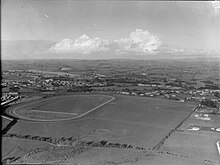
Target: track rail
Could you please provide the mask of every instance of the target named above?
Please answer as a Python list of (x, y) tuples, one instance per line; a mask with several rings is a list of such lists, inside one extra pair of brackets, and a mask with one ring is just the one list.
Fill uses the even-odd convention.
[[(95, 107), (84, 113), (77, 116), (63, 119), (54, 119), (50, 120), (38, 119), (34, 119), (23, 116), (16, 113), (16, 110), (23, 107), (26, 107), (27, 105), (25, 105), (18, 107), (9, 110), (9, 114), (13, 116), (14, 117), (18, 118), (22, 120), (30, 121), (43, 122), (57, 122), (62, 121), (73, 120), (78, 119), (85, 116), (90, 113), (107, 104), (113, 101), (114, 99), (115, 101), (115, 97), (111, 96), (107, 96), (111, 98), (111, 99)], [(37, 101), (39, 102), (35, 102), (28, 105), (30, 105), (36, 104), (37, 103), (42, 101)], [(66, 114), (66, 112), (62, 113), (65, 114)], [(63, 97), (65, 97), (64, 95)], [(61, 112), (60, 113), (61, 115)], [(73, 113), (72, 114), (73, 116)]]

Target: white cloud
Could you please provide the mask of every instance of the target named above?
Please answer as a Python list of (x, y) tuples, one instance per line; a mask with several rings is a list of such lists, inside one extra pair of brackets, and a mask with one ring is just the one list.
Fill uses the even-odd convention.
[(145, 31), (141, 29), (137, 29), (133, 32), (131, 32), (129, 37), (128, 38), (124, 38), (117, 40), (114, 41), (117, 43), (118, 43), (121, 50), (122, 51), (130, 51), (139, 52), (148, 53), (152, 53), (160, 47), (161, 43), (160, 38), (155, 35), (152, 34), (147, 31)]
[(185, 50), (184, 49), (174, 48), (168, 48), (166, 51), (164, 48), (163, 52), (166, 53), (172, 53), (170, 54), (175, 53), (185, 53)]
[(50, 17), (46, 14), (43, 15), (47, 18), (48, 18)]
[(213, 1), (211, 2), (214, 8), (219, 9), (220, 9), (220, 1), (218, 0)]
[(104, 51), (108, 50), (108, 47), (109, 43), (107, 40), (103, 40), (99, 38), (91, 38), (85, 34), (83, 34), (83, 35), (75, 40), (67, 39), (65, 39), (57, 43), (52, 47), (50, 49), (51, 52), (59, 53), (70, 52), (75, 52), (84, 54), (88, 54), (92, 52)]
[(141, 29), (137, 29), (133, 32), (131, 32), (129, 37), (127, 38), (123, 38), (118, 40), (110, 41), (98, 38), (91, 38), (85, 34), (84, 34), (80, 37), (74, 40), (69, 39), (65, 39), (57, 43), (52, 47), (50, 48), (49, 52), (62, 53), (73, 52), (85, 54), (89, 54), (93, 52), (108, 51), (114, 52), (120, 54), (122, 54), (128, 52), (134, 52), (148, 54), (152, 54), (157, 52), (156, 50), (160, 47), (161, 43), (159, 37)]

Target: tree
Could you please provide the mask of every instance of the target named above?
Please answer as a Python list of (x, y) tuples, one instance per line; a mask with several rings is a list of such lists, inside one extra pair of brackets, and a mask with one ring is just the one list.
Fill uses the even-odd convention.
[(216, 102), (213, 101), (209, 99), (206, 99), (201, 101), (201, 105), (203, 105), (214, 108), (217, 108), (217, 106)]
[(220, 93), (218, 92), (214, 92), (214, 96), (220, 98)]

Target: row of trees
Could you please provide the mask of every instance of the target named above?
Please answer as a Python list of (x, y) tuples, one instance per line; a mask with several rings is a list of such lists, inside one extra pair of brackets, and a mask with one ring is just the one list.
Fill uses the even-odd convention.
[(206, 99), (201, 101), (201, 105), (205, 105), (205, 106), (214, 108), (218, 108), (217, 102), (213, 101), (209, 99)]

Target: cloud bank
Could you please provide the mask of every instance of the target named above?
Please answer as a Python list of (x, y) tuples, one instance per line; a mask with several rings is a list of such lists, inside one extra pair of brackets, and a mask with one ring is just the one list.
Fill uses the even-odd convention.
[(127, 38), (123, 38), (119, 40), (115, 40), (115, 42), (119, 44), (121, 51), (127, 51), (140, 52), (149, 54), (149, 53), (151, 54), (160, 47), (161, 43), (160, 38), (155, 35), (152, 34), (147, 31), (143, 31), (142, 29), (137, 29), (133, 32), (131, 32), (130, 36)]
[(135, 31), (130, 33), (129, 37), (125, 38), (123, 38), (112, 41), (107, 40), (98, 38), (90, 38), (88, 35), (84, 34), (80, 37), (74, 40), (69, 39), (65, 39), (61, 41), (60, 41), (50, 48), (49, 51), (55, 53), (74, 53), (89, 54), (93, 52), (105, 52), (107, 51), (124, 53), (129, 52), (135, 52), (143, 54), (154, 54), (161, 44), (159, 37), (150, 33), (147, 30), (137, 29)]
[(109, 50), (108, 49), (109, 42), (107, 40), (103, 40), (99, 38), (91, 38), (85, 34), (82, 35), (82, 36), (74, 40), (68, 39), (64, 39), (61, 41), (57, 43), (52, 47), (50, 49), (51, 52), (60, 53), (77, 52), (75, 53), (89, 54), (92, 52), (105, 51)]
[(64, 53), (70, 53), (85, 54), (89, 55), (92, 53), (102, 53), (104, 52), (109, 54), (107, 55), (114, 55), (115, 57), (118, 55), (129, 55), (136, 56), (141, 55), (139, 56), (150, 55), (181, 55), (192, 55), (207, 54), (205, 55), (214, 54), (218, 54), (220, 53), (216, 50), (193, 49), (189, 49), (179, 48), (174, 46), (163, 44), (158, 36), (154, 34), (152, 34), (146, 30), (138, 29), (130, 33), (127, 38), (122, 38), (114, 40), (109, 40), (98, 38), (92, 38), (85, 34), (79, 37), (74, 40), (70, 39), (64, 39), (58, 42), (50, 48), (48, 52), (51, 53), (61, 54)]

